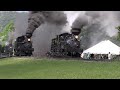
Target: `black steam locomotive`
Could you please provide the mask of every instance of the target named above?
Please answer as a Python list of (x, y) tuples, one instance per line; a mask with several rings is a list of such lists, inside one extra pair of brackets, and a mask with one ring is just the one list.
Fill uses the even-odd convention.
[[(72, 57), (80, 57), (80, 56), (83, 51), (80, 46), (80, 40), (79, 35), (81, 31), (81, 29), (75, 28), (74, 27), (71, 31), (71, 35), (70, 33), (64, 33), (56, 36), (56, 38), (52, 39), (51, 45), (51, 49), (50, 52), (47, 53), (48, 56), (63, 57), (69, 56)], [(31, 56), (33, 51), (34, 51), (34, 47), (33, 49), (31, 39), (32, 34), (30, 33), (26, 33), (28, 34), (18, 37), (14, 43), (14, 46), (7, 46), (6, 49), (4, 49), (5, 52), (9, 52), (10, 55), (14, 55), (13, 54), (16, 56)]]
[(33, 51), (35, 50), (32, 48), (32, 43), (30, 38), (29, 38), (25, 35), (22, 36), (18, 37), (16, 40), (14, 46), (15, 44), (14, 49), (14, 55), (17, 56), (31, 56)]
[(64, 33), (56, 36), (56, 38), (52, 39), (51, 45), (51, 49), (50, 52), (47, 53), (48, 56), (66, 57), (66, 56), (75, 57), (80, 57), (80, 56), (83, 51), (80, 47), (80, 40), (79, 35), (81, 30), (77, 29), (73, 29), (71, 30), (72, 34), (68, 33)]
[(8, 57), (12, 57), (13, 55), (13, 48), (12, 44), (9, 44), (4, 46), (0, 45), (0, 58)]
[(31, 56), (33, 51), (35, 50), (32, 48), (32, 44), (31, 39), (26, 36), (27, 35), (22, 35), (24, 36), (21, 36), (17, 38), (16, 39), (14, 43), (14, 45), (10, 44), (4, 46), (0, 45), (0, 58), (8, 57), (19, 56)]

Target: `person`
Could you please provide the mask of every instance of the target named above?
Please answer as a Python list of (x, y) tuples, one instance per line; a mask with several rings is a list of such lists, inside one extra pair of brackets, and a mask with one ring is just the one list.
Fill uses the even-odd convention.
[(83, 59), (87, 59), (87, 55), (89, 54), (85, 53), (84, 54)]
[(111, 53), (109, 51), (108, 56), (109, 61), (111, 58)]
[(91, 59), (89, 58), (91, 57), (89, 51), (87, 54), (87, 59)]
[(101, 55), (101, 59), (104, 59), (104, 57), (102, 53)]
[(94, 59), (94, 54), (92, 52), (91, 57), (91, 59)]

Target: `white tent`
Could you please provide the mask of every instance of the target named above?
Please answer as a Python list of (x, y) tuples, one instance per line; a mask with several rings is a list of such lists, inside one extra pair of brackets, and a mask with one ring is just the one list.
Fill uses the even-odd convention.
[(110, 41), (108, 40), (104, 40), (106, 41), (103, 41), (88, 49), (83, 52), (83, 53), (87, 53), (100, 54), (108, 54), (110, 52), (112, 54), (119, 55), (120, 53), (120, 47), (116, 45)]

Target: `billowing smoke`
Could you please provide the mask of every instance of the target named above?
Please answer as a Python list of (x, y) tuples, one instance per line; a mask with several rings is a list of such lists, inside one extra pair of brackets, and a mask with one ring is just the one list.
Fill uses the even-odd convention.
[(90, 12), (90, 11), (86, 13), (87, 15), (92, 17), (92, 21), (95, 23), (100, 23), (101, 27), (100, 25), (100, 29), (105, 31), (106, 33), (106, 35), (107, 33), (109, 37), (110, 36), (111, 37), (116, 35), (117, 34), (117, 30), (114, 28), (119, 25), (120, 25), (120, 20), (118, 20), (118, 14), (114, 11), (99, 11), (95, 12), (95, 11)]
[(11, 32), (9, 32), (8, 37), (8, 43), (12, 45), (14, 42), (15, 37), (14, 39), (15, 32), (13, 31)]
[[(15, 37), (22, 36), (20, 35), (25, 35), (25, 33), (32, 33), (32, 40), (33, 44), (34, 52), (33, 54), (36, 56), (43, 56), (50, 50), (51, 40), (53, 38), (57, 35), (61, 33), (68, 32), (70, 32), (71, 28), (71, 27), (76, 28), (80, 28), (80, 30), (83, 26), (83, 29), (81, 33), (85, 33), (81, 40), (82, 45), (85, 46), (85, 50), (86, 49), (90, 47), (103, 40), (116, 35), (117, 34), (117, 30), (114, 28), (119, 25), (120, 25), (120, 12), (110, 11), (63, 11), (32, 11), (29, 13), (22, 13), (17, 15), (16, 19), (15, 28), (16, 26), (15, 33)], [(67, 22), (68, 20), (68, 24)]]
[(86, 14), (85, 13), (85, 11), (64, 11), (64, 12), (67, 16), (67, 20), (69, 24), (70, 28), (71, 27), (73, 23), (76, 19), (78, 16)]
[(120, 25), (120, 19), (118, 19), (120, 16), (120, 12), (118, 11), (119, 12), (111, 11), (87, 11), (81, 14), (78, 12), (79, 15), (78, 16), (75, 20), (72, 25), (72, 27), (80, 28), (85, 27), (85, 29), (83, 29), (87, 31), (82, 31), (82, 32), (86, 33), (85, 39), (84, 36), (81, 42), (82, 44), (83, 42), (84, 47), (85, 45), (87, 49), (88, 48), (103, 40), (108, 39), (106, 38), (116, 36), (118, 31), (114, 28)]
[[(28, 23), (28, 16), (29, 14), (25, 12), (19, 13), (20, 12), (16, 12), (12, 14), (14, 18), (15, 19), (11, 19), (14, 21), (14, 30), (13, 31), (8, 33), (8, 40), (6, 42), (10, 44), (14, 44), (14, 40), (18, 37), (24, 35), (25, 35), (28, 24), (27, 21)], [(9, 13), (8, 12), (8, 14), (9, 14)]]
[(32, 38), (34, 50), (36, 50), (34, 52), (34, 56), (45, 56), (48, 51), (50, 51), (51, 44), (51, 40), (57, 36), (55, 35), (57, 35), (61, 34), (61, 30), (64, 28), (61, 26), (57, 26), (57, 25), (46, 22), (46, 23), (42, 25), (38, 28), (36, 30), (34, 33)]
[(33, 34), (33, 33), (36, 29), (37, 28), (42, 24), (43, 24), (45, 20), (44, 21), (45, 16), (44, 18), (42, 11), (37, 12), (31, 11), (29, 15), (28, 24), (27, 33)]
[(24, 12), (22, 13), (17, 13), (16, 15), (15, 24), (14, 28), (15, 26), (14, 38), (16, 38), (20, 36), (25, 35), (27, 27), (28, 27), (28, 21), (29, 15), (28, 17), (29, 13)]
[(25, 35), (27, 33), (32, 33), (32, 40), (33, 44), (34, 52), (33, 51), (34, 56), (45, 56), (48, 51), (50, 51), (51, 44), (51, 40), (56, 37), (56, 35), (66, 32), (67, 32), (66, 30), (67, 20), (66, 13), (65, 15), (63, 11), (32, 11), (28, 13), (24, 12), (26, 13), (19, 13), (16, 15), (15, 26), (15, 32), (14, 34), (16, 39), (18, 36)]
[(81, 28), (88, 25), (89, 20), (87, 16), (85, 15), (81, 15), (73, 22), (72, 27), (75, 28)]
[(55, 39), (55, 36), (61, 33), (63, 33), (64, 27), (66, 27), (67, 22), (67, 18), (65, 14), (61, 11), (40, 11), (36, 12), (31, 12), (29, 17), (28, 24), (27, 33), (31, 33), (32, 35), (32, 39), (34, 51), (34, 56), (45, 56), (48, 51), (50, 51), (51, 43), (51, 41), (54, 37)]
[(63, 12), (57, 11), (31, 11), (29, 16), (28, 23), (27, 33), (29, 33), (33, 34), (33, 33), (36, 29), (37, 28), (42, 24), (44, 24), (46, 22), (52, 23), (58, 25), (58, 26), (63, 25), (65, 25), (67, 22), (66, 18), (67, 19), (65, 14)]

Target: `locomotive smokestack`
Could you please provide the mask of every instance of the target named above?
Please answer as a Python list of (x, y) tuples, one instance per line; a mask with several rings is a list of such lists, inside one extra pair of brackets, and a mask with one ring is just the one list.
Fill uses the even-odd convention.
[(81, 33), (81, 29), (83, 28), (72, 28), (71, 33), (75, 35), (79, 35)]
[(88, 17), (84, 15), (80, 15), (80, 17), (79, 15), (73, 23), (72, 26), (72, 31), (71, 29), (72, 34), (77, 35), (79, 35), (81, 33), (81, 29), (88, 24)]

